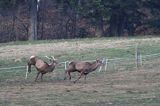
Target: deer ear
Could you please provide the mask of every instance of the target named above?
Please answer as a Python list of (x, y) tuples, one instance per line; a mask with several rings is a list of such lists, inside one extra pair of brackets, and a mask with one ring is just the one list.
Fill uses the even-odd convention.
[(96, 62), (100, 61), (98, 60), (100, 59), (96, 59)]

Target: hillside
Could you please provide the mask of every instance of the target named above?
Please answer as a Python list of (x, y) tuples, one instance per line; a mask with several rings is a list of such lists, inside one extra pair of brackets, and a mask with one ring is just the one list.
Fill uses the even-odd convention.
[[(58, 106), (102, 106), (116, 106), (114, 105), (123, 106), (142, 106), (146, 105), (153, 106), (158, 106), (160, 97), (160, 76), (159, 78), (160, 72), (159, 70), (160, 66), (160, 54), (160, 38), (98, 38), (94, 39), (90, 38), (84, 39), (57, 40), (49, 41), (23, 42), (18, 42), (4, 43), (0, 45), (0, 105), (5, 106), (11, 106), (9, 105), (18, 106), (34, 106), (36, 105), (41, 106), (51, 106), (49, 105)], [(43, 56), (47, 55), (49, 56), (53, 55), (57, 58), (60, 63), (62, 62), (74, 60), (91, 61), (97, 58), (104, 58), (109, 60), (107, 66), (106, 71), (104, 66), (99, 73), (99, 69), (94, 72), (90, 73), (87, 78), (87, 82), (85, 84), (84, 78), (81, 78), (79, 82), (75, 84), (72, 82), (78, 77), (78, 73), (72, 73), (72, 80), (64, 81), (64, 63), (55, 69), (53, 73), (49, 73), (43, 76), (44, 81), (33, 82), (36, 76), (36, 70), (33, 66), (32, 72), (28, 74), (28, 79), (25, 78), (26, 67), (18, 68), (14, 68), (12, 67), (25, 66), (29, 56), (34, 54), (37, 55), (43, 59), (48, 62), (48, 60)], [(138, 68), (136, 68), (135, 59), (135, 48), (137, 44), (139, 49), (142, 56), (142, 65)], [(11, 68), (9, 69), (3, 69), (5, 68)]]

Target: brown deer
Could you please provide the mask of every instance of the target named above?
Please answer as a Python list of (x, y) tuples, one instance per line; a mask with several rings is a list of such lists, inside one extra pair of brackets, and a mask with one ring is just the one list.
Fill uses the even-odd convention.
[(80, 79), (82, 75), (85, 75), (85, 83), (86, 81), (86, 77), (89, 73), (94, 71), (100, 66), (103, 64), (101, 60), (97, 60), (93, 62), (76, 62), (74, 61), (70, 62), (70, 63), (68, 67), (65, 71), (65, 75), (64, 80), (66, 79), (68, 73), (70, 81), (71, 79), (71, 74), (69, 73), (74, 72), (79, 72), (80, 74), (81, 75), (77, 78), (78, 79), (73, 82), (75, 83)]
[(42, 78), (44, 74), (49, 73), (47, 72), (52, 72), (55, 68), (55, 67), (58, 63), (52, 55), (51, 57), (53, 58), (48, 58), (50, 57), (46, 56), (50, 61), (50, 63), (49, 64), (38, 57), (36, 56), (31, 56), (28, 62), (27, 67), (27, 71), (30, 72), (31, 72), (31, 66), (34, 65), (38, 72), (37, 73), (37, 77), (36, 75), (35, 81), (37, 81), (39, 75), (41, 72), (41, 82), (43, 79)]

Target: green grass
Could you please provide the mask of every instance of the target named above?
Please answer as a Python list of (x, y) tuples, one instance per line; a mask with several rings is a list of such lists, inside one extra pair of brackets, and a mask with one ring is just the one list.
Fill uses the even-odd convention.
[[(27, 45), (42, 44), (53, 43), (68, 42), (72, 42), (70, 43), (74, 42), (91, 43), (99, 41), (100, 41), (104, 42), (103, 41), (107, 42), (105, 41), (109, 42), (123, 40), (133, 40), (133, 39), (137, 40), (137, 43), (141, 42), (138, 40), (144, 39), (144, 37), (138, 36), (135, 37), (109, 37), (95, 38), (84, 38), (70, 39), (62, 39), (58, 40), (60, 39), (54, 40), (44, 40), (30, 41), (17, 41), (5, 43), (0, 43), (0, 47), (3, 46), (3, 47), (5, 46), (20, 45)], [(154, 37), (152, 38), (157, 38), (155, 37)]]
[[(67, 39), (53, 40), (44, 40), (30, 41), (19, 41), (4, 43), (0, 43), (0, 47), (1, 46), (5, 47), (4, 46), (19, 45), (29, 45), (40, 44), (55, 43), (60, 43), (63, 42), (61, 43), (66, 42), (78, 42), (76, 41), (80, 42), (78, 41), (83, 42), (91, 43), (96, 40), (102, 40), (106, 39), (107, 41), (108, 38), (98, 38), (99, 39), (95, 38), (88, 38), (82, 39), (84, 38), (80, 39)], [(113, 40), (116, 38), (109, 38), (109, 39), (109, 40)]]
[[(64, 51), (63, 53), (55, 54), (52, 52), (46, 52), (45, 55), (53, 55), (58, 58), (58, 61), (61, 62), (75, 60), (83, 60), (81, 61), (100, 59), (105, 58), (110, 59), (119, 58), (134, 59), (135, 57), (135, 44), (136, 46), (137, 42), (140, 42), (138, 47), (143, 57), (143, 55), (146, 55), (151, 54), (160, 53), (160, 44), (158, 41), (152, 40), (149, 42), (143, 41), (143, 38), (139, 37), (134, 38), (130, 37), (132, 38), (97, 38), (77, 39), (57, 40), (53, 40), (33, 41), (21, 41), (6, 43), (1, 44), (4, 46), (9, 45), (7, 46), (18, 45), (24, 45), (33, 44), (31, 45), (40, 44), (44, 44), (44, 43), (48, 44), (52, 43), (54, 44), (62, 42), (75, 43), (81, 44), (82, 43), (91, 44), (99, 42), (103, 43), (107, 42), (108, 45), (113, 44), (113, 47), (99, 48), (89, 48), (79, 51), (74, 51), (76, 50), (70, 51)], [(108, 68), (108, 70), (112, 70), (110, 71), (117, 70), (130, 70), (135, 68), (135, 61), (133, 60), (130, 61), (126, 60), (121, 61), (117, 60), (119, 61), (110, 61)], [(9, 59), (1, 60), (0, 58), (0, 68), (12, 67), (21, 66), (26, 66), (26, 64), (28, 60), (26, 57), (21, 57), (19, 62), (14, 59)], [(15, 72), (15, 71), (19, 73), (20, 72), (22, 71), (24, 74), (25, 69), (24, 68), (20, 69), (6, 70), (7, 71)], [(44, 52), (39, 52), (38, 55), (40, 57), (44, 60), (48, 62), (49, 61), (45, 58), (44, 57)], [(64, 65), (57, 69), (61, 71), (64, 70)], [(5, 76), (1, 75), (1, 80), (4, 79), (6, 79), (7, 76)], [(4, 75), (5, 71), (4, 70), (0, 70), (0, 73), (3, 73)], [(152, 68), (154, 65), (152, 65), (150, 67)], [(151, 64), (148, 63), (146, 64), (149, 64), (148, 66)], [(157, 64), (155, 65), (156, 66), (159, 64)], [(124, 42), (126, 41), (127, 43)], [(133, 41), (134, 39), (134, 43)], [(115, 41), (115, 45), (114, 43)]]
[[(143, 60), (143, 66), (136, 72), (135, 64), (135, 60), (109, 61), (108, 67), (106, 72), (104, 72), (104, 67), (100, 73), (96, 71), (90, 74), (87, 79), (87, 84), (85, 84), (83, 77), (76, 85), (69, 81), (63, 81), (64, 73), (64, 65), (60, 66), (51, 74), (47, 74), (43, 76), (44, 82), (34, 82), (36, 74), (36, 70), (37, 69), (33, 68), (32, 72), (28, 74), (28, 79), (26, 80), (24, 79), (26, 70), (25, 68), (6, 70), (0, 70), (0, 106), (51, 106), (51, 105), (56, 106), (158, 106), (160, 103), (159, 98), (160, 100), (160, 87), (159, 83), (160, 79), (159, 74), (159, 66), (160, 62), (159, 60), (160, 56), (156, 56)], [(57, 54), (53, 52), (39, 52), (38, 55), (40, 57), (44, 60), (48, 62), (43, 55), (54, 55), (58, 60), (60, 62), (75, 60), (94, 60), (97, 58), (106, 58), (110, 59), (117, 58), (125, 58), (134, 59), (135, 49), (135, 45), (140, 42), (139, 47), (142, 55), (146, 55), (151, 54), (160, 53), (160, 45), (159, 40), (155, 41), (158, 37), (150, 41), (150, 40), (145, 41), (146, 38), (140, 38), (98, 38), (76, 39), (61, 40), (39, 41), (15, 42), (6, 43), (0, 44), (0, 49), (6, 46), (19, 45), (24, 45), (51, 44), (55, 44), (58, 46), (59, 43), (68, 42), (66, 43), (73, 44), (82, 44), (90, 45), (96, 43), (98, 44), (98, 46), (92, 47), (88, 47), (84, 49), (80, 50), (67, 50), (67, 49), (62, 52), (56, 52)], [(0, 68), (21, 66), (25, 66), (28, 60), (24, 55), (19, 60), (7, 58), (5, 59), (0, 59)], [(72, 81), (78, 77), (76, 73), (72, 75)], [(99, 44), (105, 45), (100, 47)]]

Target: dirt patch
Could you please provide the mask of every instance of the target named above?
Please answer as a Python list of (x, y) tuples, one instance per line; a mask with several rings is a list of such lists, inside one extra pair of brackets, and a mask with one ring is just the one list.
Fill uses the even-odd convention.
[(59, 80), (61, 81), (55, 80), (53, 81), (47, 80), (43, 82), (21, 82), (14, 84), (5, 85), (0, 87), (0, 101), (4, 102), (5, 101), (9, 101), (13, 103), (15, 103), (28, 100), (36, 102), (35, 104), (42, 102), (43, 105), (47, 100), (52, 100), (51, 104), (52, 103), (64, 105), (65, 104), (69, 106), (70, 105), (88, 102), (94, 104), (97, 100), (100, 102), (110, 103), (110, 99), (111, 101), (120, 97), (123, 96), (131, 98), (133, 95), (133, 98), (137, 97), (143, 99), (142, 95), (146, 98), (155, 98), (154, 92), (157, 92), (158, 88), (159, 88), (160, 84), (159, 85), (160, 78), (153, 76), (160, 74), (160, 73), (155, 70), (137, 70), (139, 71), (125, 72), (120, 72), (108, 74), (107, 73), (103, 73), (89, 74), (86, 85), (83, 78), (77, 83), (75, 84), (72, 82)]

